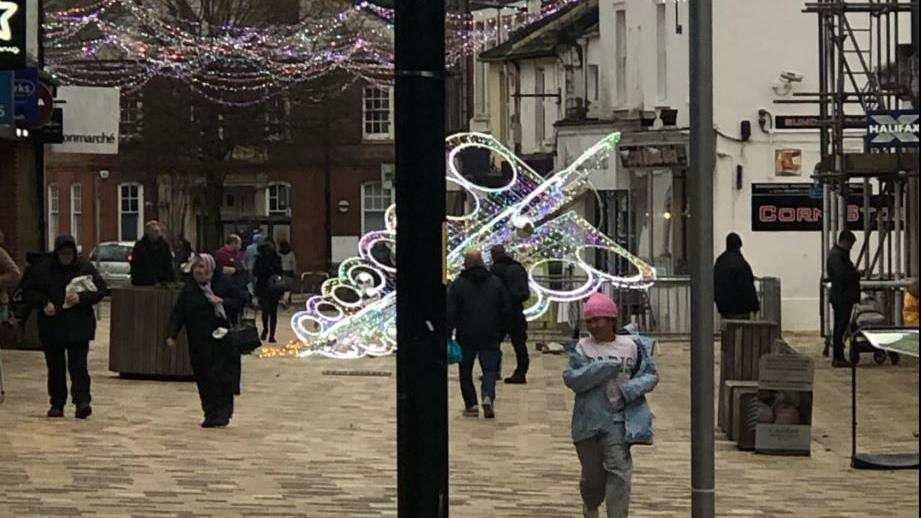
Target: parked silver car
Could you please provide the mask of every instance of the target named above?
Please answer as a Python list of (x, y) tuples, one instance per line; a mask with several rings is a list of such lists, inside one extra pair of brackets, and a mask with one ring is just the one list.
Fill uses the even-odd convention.
[(134, 242), (102, 242), (91, 253), (90, 259), (97, 268), (101, 276), (106, 282), (109, 289), (131, 286), (130, 273), (130, 266), (131, 254), (134, 246)]

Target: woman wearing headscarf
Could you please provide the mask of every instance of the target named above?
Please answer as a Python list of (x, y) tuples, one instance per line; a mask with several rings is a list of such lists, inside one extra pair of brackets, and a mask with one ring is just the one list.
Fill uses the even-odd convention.
[(208, 254), (201, 254), (193, 259), (190, 278), (181, 292), (172, 312), (171, 325), (167, 345), (175, 348), (180, 331), (185, 328), (188, 340), (191, 363), (205, 416), (201, 426), (206, 428), (227, 426), (233, 413), (233, 396), (239, 394), (240, 360), (239, 354), (224, 338), (230, 326), (249, 299), (249, 293), (230, 282), (217, 271), (214, 258)]
[(255, 280), (255, 292), (258, 299), (262, 315), (263, 330), (260, 337), (264, 342), (267, 338), (271, 344), (276, 342), (275, 334), (277, 325), (277, 315), (279, 302), (284, 292), (284, 285), (278, 283), (278, 277), (282, 275), (282, 261), (275, 249), (274, 244), (271, 240), (264, 240), (259, 248), (259, 253), (255, 261), (253, 272), (253, 276)]

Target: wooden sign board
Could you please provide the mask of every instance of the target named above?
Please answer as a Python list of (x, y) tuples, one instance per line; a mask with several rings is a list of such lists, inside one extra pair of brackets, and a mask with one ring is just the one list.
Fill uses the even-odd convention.
[(814, 364), (811, 358), (798, 354), (770, 354), (762, 357), (760, 361), (757, 408), (758, 422), (756, 429), (755, 451), (759, 453), (786, 455), (810, 455), (811, 441), (811, 426), (813, 399)]

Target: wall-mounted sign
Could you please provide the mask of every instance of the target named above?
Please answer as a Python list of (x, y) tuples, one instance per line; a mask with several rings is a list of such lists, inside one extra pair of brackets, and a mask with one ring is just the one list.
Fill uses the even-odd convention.
[(26, 6), (27, 0), (0, 0), (0, 70), (12, 70), (21, 68), (26, 65)]
[(775, 151), (775, 176), (802, 176), (802, 151), (799, 149), (779, 149)]
[(63, 137), (63, 143), (51, 146), (51, 151), (59, 153), (102, 154), (118, 154), (120, 107), (120, 92), (118, 88), (95, 87), (59, 87), (57, 98), (65, 102), (65, 116), (67, 121)]
[(43, 142), (46, 144), (59, 144), (64, 142), (63, 127), (63, 108), (54, 108), (49, 121), (44, 125), (42, 134)]
[(687, 167), (687, 151), (684, 144), (666, 144), (664, 145), (622, 145), (619, 150), (622, 166), (628, 168), (673, 167)]
[(811, 448), (811, 424), (813, 401), (814, 364), (812, 358), (798, 354), (770, 354), (760, 357), (758, 392), (755, 413), (757, 417), (755, 450), (760, 453), (788, 455), (809, 455)]
[(915, 110), (890, 110), (888, 111), (872, 111), (867, 113), (867, 133), (865, 139), (865, 149), (919, 147), (919, 112)]
[[(783, 129), (787, 130), (796, 129), (818, 129), (822, 127), (819, 116), (815, 115), (777, 115), (774, 121), (775, 129)], [(867, 123), (865, 116), (844, 116), (844, 128), (865, 128)]]
[(0, 71), (0, 124), (4, 124), (8, 125), (14, 123), (15, 118), (14, 81), (14, 76), (12, 72), (6, 71)]
[(15, 107), (15, 120), (18, 125), (24, 125), (35, 118), (38, 107), (39, 89), (38, 71), (34, 67), (15, 70), (14, 90), (16, 106)]
[[(752, 185), (752, 231), (818, 231), (822, 230), (823, 200), (814, 196), (812, 183), (756, 183)], [(848, 227), (853, 231), (863, 230), (863, 184), (851, 184), (847, 211)], [(870, 203), (874, 207), (880, 203), (879, 195), (873, 195)], [(875, 210), (871, 210), (871, 217), (875, 214)]]

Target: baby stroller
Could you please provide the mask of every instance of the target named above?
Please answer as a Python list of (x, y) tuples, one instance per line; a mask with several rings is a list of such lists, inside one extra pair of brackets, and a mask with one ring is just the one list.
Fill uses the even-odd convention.
[(900, 358), (897, 353), (884, 351), (874, 348), (864, 337), (860, 332), (864, 330), (881, 329), (892, 327), (886, 316), (882, 311), (880, 303), (872, 297), (865, 297), (861, 302), (855, 305), (848, 333), (850, 337), (850, 361), (855, 364), (859, 363), (861, 353), (872, 352), (874, 361), (879, 365), (885, 364), (887, 355), (893, 365), (898, 365)]

